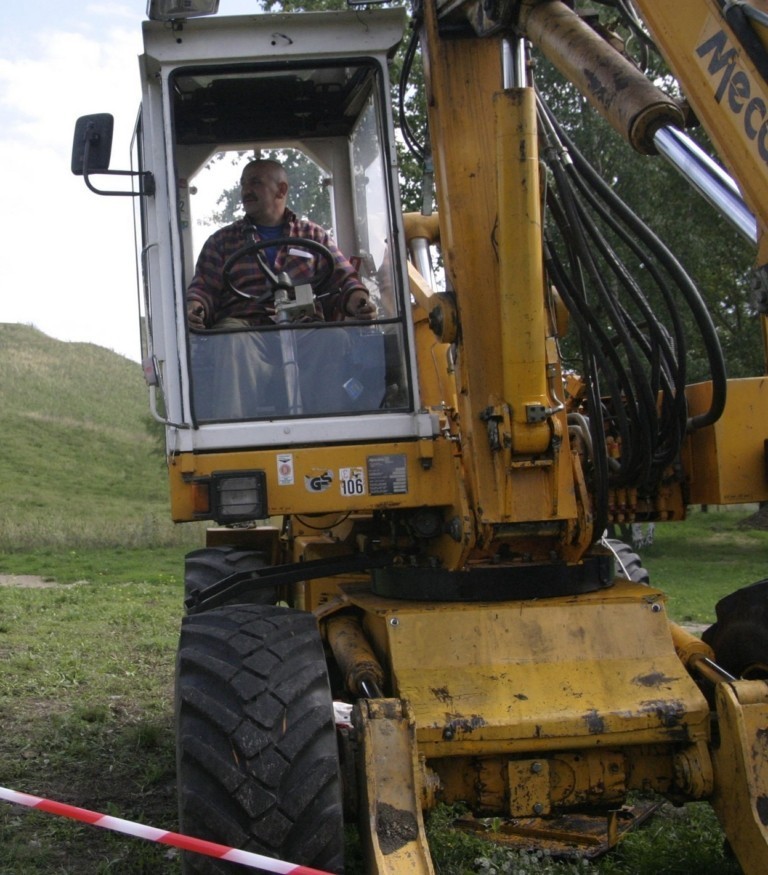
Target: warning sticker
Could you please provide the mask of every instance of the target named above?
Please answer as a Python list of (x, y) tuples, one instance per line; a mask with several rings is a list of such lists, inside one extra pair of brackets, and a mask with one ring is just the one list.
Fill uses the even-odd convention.
[(365, 480), (365, 473), (362, 467), (339, 468), (339, 478), (341, 495), (347, 497), (351, 497), (364, 495), (366, 491)]
[(368, 485), (370, 495), (376, 495), (406, 494), (408, 490), (407, 475), (407, 465), (406, 456), (402, 454), (391, 454), (393, 455), (370, 456), (367, 460)]
[(293, 485), (295, 477), (294, 474), (294, 463), (292, 454), (278, 454), (276, 459), (277, 463), (277, 470), (278, 486), (284, 486)]

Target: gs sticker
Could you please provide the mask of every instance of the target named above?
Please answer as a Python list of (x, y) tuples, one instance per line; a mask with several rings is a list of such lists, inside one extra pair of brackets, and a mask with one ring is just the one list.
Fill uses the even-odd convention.
[(323, 492), (330, 488), (333, 482), (333, 471), (326, 470), (320, 473), (305, 475), (304, 480), (307, 491), (312, 492)]

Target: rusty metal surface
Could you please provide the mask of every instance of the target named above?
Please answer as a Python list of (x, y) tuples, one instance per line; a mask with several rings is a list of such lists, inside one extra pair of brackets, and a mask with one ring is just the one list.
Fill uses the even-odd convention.
[(649, 818), (663, 804), (659, 799), (653, 799), (601, 813), (577, 813), (548, 817), (513, 818), (507, 820), (474, 818), (465, 815), (454, 822), (456, 828), (480, 835), (485, 839), (521, 850), (544, 850), (554, 857), (581, 857), (590, 859), (600, 856), (615, 846), (619, 838)]

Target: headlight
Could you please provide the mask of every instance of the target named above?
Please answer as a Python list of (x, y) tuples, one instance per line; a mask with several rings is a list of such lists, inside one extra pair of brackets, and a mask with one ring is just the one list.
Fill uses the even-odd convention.
[(266, 477), (264, 471), (212, 472), (210, 483), (211, 515), (218, 523), (222, 524), (267, 518), (268, 508), (266, 490)]

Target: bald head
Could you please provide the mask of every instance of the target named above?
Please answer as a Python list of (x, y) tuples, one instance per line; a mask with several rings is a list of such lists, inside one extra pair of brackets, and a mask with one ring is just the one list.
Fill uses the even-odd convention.
[(250, 162), (244, 169), (241, 176), (241, 200), (246, 213), (256, 224), (272, 226), (281, 224), (286, 205), (288, 186), (288, 179), (284, 169), (278, 161), (260, 159)]

